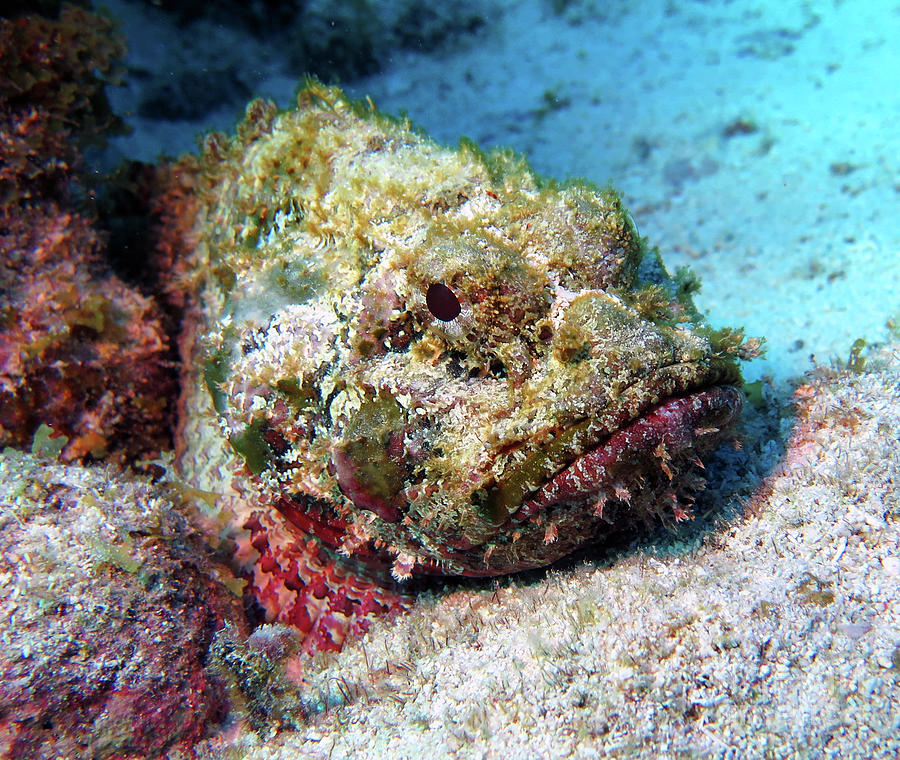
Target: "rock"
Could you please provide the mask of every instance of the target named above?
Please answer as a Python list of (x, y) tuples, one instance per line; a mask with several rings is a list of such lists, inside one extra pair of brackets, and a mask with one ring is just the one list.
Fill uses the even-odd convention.
[(215, 632), (228, 618), (242, 628), (238, 599), (226, 588), (203, 548), (161, 488), (108, 467), (65, 466), (6, 449), (0, 460), (0, 756), (14, 758), (150, 758), (177, 744), (187, 744), (203, 735), (208, 722), (222, 718), (227, 708), (222, 683), (204, 669), (208, 648)]

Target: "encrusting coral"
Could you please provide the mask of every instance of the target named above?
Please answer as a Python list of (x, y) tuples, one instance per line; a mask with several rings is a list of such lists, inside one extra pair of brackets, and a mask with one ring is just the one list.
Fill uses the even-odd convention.
[(70, 460), (101, 456), (132, 459), (168, 446), (176, 391), (174, 373), (160, 309), (154, 302), (109, 273), (102, 261), (104, 239), (80, 201), (78, 145), (101, 137), (119, 124), (107, 106), (103, 90), (124, 50), (109, 21), (82, 9), (66, 5), (55, 19), (32, 15), (0, 20), (0, 311), (0, 444), (27, 447), (42, 424), (67, 440), (63, 455)]
[(263, 101), (252, 102), (235, 138), (209, 136), (202, 156), (185, 158), (171, 169), (172, 184), (160, 203), (163, 219), (161, 258), (170, 270), (170, 289), (188, 302), (183, 343), (185, 374), (178, 444), (179, 470), (193, 487), (215, 494), (252, 592), (269, 620), (291, 624), (307, 634), (307, 649), (339, 649), (347, 630), (364, 630), (368, 614), (400, 604), (393, 581), (418, 573), (490, 575), (544, 565), (616, 529), (660, 518), (671, 523), (689, 517), (692, 494), (703, 486), (701, 458), (721, 441), (741, 407), (737, 360), (757, 351), (738, 331), (712, 331), (693, 307), (689, 276), (669, 277), (656, 252), (641, 241), (615, 193), (581, 184), (546, 184), (512, 153), (484, 154), (468, 142), (451, 151), (375, 111), (370, 103), (352, 103), (337, 89), (312, 82), (300, 93), (298, 109), (282, 113)]

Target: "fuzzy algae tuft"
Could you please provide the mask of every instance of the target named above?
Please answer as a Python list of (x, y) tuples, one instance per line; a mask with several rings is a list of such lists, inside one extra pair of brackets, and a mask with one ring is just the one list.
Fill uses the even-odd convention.
[(187, 157), (172, 167), (170, 189), (162, 201), (163, 247), (173, 297), (188, 304), (179, 466), (193, 487), (222, 494), (218, 506), (230, 519), (236, 555), (268, 620), (292, 624), (308, 634), (311, 648), (338, 648), (346, 631), (365, 628), (365, 614), (402, 603), (393, 582), (414, 572), (487, 575), (544, 565), (619, 528), (651, 518), (673, 521), (689, 517), (692, 494), (704, 485), (698, 462), (725, 436), (741, 405), (739, 361), (759, 348), (737, 331), (713, 331), (690, 300), (697, 282), (684, 272), (670, 278), (657, 252), (639, 237), (616, 192), (581, 183), (544, 182), (508, 150), (484, 153), (467, 141), (451, 150), (375, 110), (370, 101), (351, 102), (340, 90), (309, 81), (292, 112), (255, 100), (233, 138), (210, 134), (200, 157)]

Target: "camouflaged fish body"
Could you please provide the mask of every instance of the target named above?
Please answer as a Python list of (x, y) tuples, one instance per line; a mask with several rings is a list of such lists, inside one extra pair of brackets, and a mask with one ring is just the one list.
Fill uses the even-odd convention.
[(211, 139), (202, 158), (182, 165), (194, 196), (176, 219), (192, 250), (180, 278), (196, 296), (185, 344), (189, 361), (179, 462), (186, 481), (216, 494), (254, 591), (268, 615), (315, 634), (317, 646), (335, 646), (366, 613), (396, 604), (387, 573), (400, 580), (414, 572), (485, 575), (544, 565), (631, 519), (687, 517), (691, 493), (702, 486), (697, 459), (714, 447), (741, 407), (735, 333), (712, 334), (691, 304), (689, 277), (670, 278), (655, 251), (647, 250), (615, 193), (579, 184), (544, 184), (512, 153), (485, 155), (466, 142), (454, 151), (347, 99), (336, 89), (313, 84), (300, 94), (298, 110), (282, 113), (256, 102), (234, 140)]

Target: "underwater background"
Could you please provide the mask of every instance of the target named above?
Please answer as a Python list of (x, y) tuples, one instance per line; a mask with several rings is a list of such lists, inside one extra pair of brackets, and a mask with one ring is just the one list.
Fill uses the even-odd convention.
[[(576, 177), (620, 191), (638, 229), (658, 249), (669, 272), (688, 265), (703, 282), (695, 303), (714, 326), (739, 326), (765, 340), (765, 355), (742, 365), (748, 398), (739, 432), (744, 448), (716, 453), (695, 521), (525, 576), (426, 589), (404, 617), (373, 620), (368, 634), (339, 653), (317, 653), (297, 672), (276, 638), (258, 637), (245, 658), (266, 664), (258, 702), (221, 690), (207, 665), (240, 638), (231, 628), (212, 645), (213, 628), (239, 616), (219, 587), (234, 582), (198, 560), (197, 535), (182, 536), (181, 502), (204, 497), (154, 489), (171, 458), (140, 463), (144, 476), (115, 471), (103, 441), (82, 435), (77, 453), (56, 461), (64, 445), (44, 433), (0, 453), (0, 666), (0, 757), (460, 758), (605, 757), (892, 758), (900, 753), (900, 228), (900, 2), (885, 0), (689, 0), (477, 0), (435, 5), (407, 0), (179, 3), (166, 0), (109, 0), (103, 3), (128, 43), (121, 86), (105, 88), (111, 107), (132, 130), (84, 153), (89, 170), (112, 171), (124, 160), (152, 164), (193, 150), (212, 129), (230, 133), (254, 96), (292, 108), (301, 79), (309, 73), (390, 114), (405, 114), (428, 135), (453, 147), (465, 135), (485, 149), (503, 145), (525, 154), (537, 173), (560, 180)], [(44, 684), (65, 682), (67, 705), (98, 701), (72, 662), (140, 670), (140, 689), (108, 686), (99, 717), (48, 705), (6, 674), (34, 673), (45, 643), (65, 665), (39, 672)], [(164, 318), (139, 299), (148, 326), (116, 373), (137, 375), (160, 362)], [(90, 626), (59, 634), (47, 589), (70, 588), (94, 617)], [(159, 644), (159, 609), (173, 610), (167, 573), (188, 587), (184, 637)], [(84, 746), (67, 754), (15, 743), (28, 720)], [(101, 607), (124, 599), (136, 625), (108, 644)], [(165, 664), (180, 655), (192, 657), (189, 684), (162, 688)], [(112, 263), (125, 282), (144, 265), (119, 248)], [(97, 581), (102, 571), (134, 576), (126, 593)], [(175, 411), (170, 407), (144, 443), (157, 450)], [(162, 554), (147, 543), (156, 530), (176, 537)], [(147, 381), (174, 399), (173, 375)], [(78, 316), (80, 328), (104, 330), (93, 311)], [(148, 575), (165, 579), (149, 593)], [(132, 741), (140, 727), (149, 749)]]

